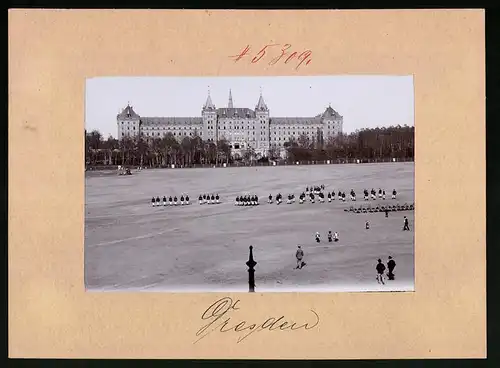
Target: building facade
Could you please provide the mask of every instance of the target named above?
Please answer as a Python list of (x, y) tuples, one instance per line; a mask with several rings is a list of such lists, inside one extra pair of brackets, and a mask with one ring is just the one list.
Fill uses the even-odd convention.
[(270, 117), (270, 111), (261, 94), (254, 109), (233, 107), (232, 91), (229, 91), (229, 98), (227, 107), (217, 108), (214, 104), (209, 93), (205, 103), (202, 108), (200, 117), (140, 117), (129, 104), (117, 117), (118, 140), (127, 137), (136, 138), (140, 136), (147, 140), (163, 137), (170, 133), (180, 141), (186, 137), (193, 137), (198, 136), (207, 141), (215, 142), (221, 139), (226, 139), (229, 143), (234, 154), (241, 154), (245, 150), (251, 147), (258, 156), (267, 156), (270, 149), (274, 149), (282, 155), (285, 151), (285, 143), (293, 139), (298, 140), (300, 136), (305, 134), (311, 142), (315, 142), (319, 139), (326, 142), (328, 138), (342, 133), (343, 125), (343, 117), (330, 106), (321, 114), (311, 117)]

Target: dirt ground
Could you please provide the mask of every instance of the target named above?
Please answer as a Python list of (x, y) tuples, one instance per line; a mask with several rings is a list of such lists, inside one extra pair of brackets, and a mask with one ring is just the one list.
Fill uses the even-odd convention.
[[(405, 291), (414, 289), (414, 211), (390, 212), (387, 219), (383, 213), (353, 214), (343, 210), (352, 205), (351, 201), (326, 203), (286, 204), (286, 196), (292, 192), (297, 197), (307, 186), (324, 184), (328, 191), (345, 191), (348, 197), (352, 187), (358, 195), (355, 205), (368, 204), (362, 200), (362, 189), (386, 189), (387, 200), (369, 200), (370, 205), (414, 203), (414, 163), (388, 163), (384, 164), (330, 165), (194, 169), (173, 169), (143, 170), (130, 176), (103, 174), (86, 177), (85, 234), (85, 282), (88, 291), (173, 291), (177, 292), (248, 291), (248, 267), (244, 264), (248, 259), (250, 245), (254, 246), (256, 292), (365, 291)], [(396, 261), (396, 279), (380, 286), (376, 281), (375, 265), (379, 257), (386, 263), (390, 254)], [(152, 208), (150, 197), (189, 194), (192, 204), (186, 206)], [(253, 207), (238, 207), (234, 205), (235, 196), (243, 194), (257, 194), (261, 205)], [(218, 205), (199, 205), (196, 200), (201, 193), (220, 195), (222, 203)], [(295, 269), (297, 244), (305, 251), (306, 266), (299, 270)], [(283, 193), (285, 204), (266, 204), (268, 194)], [(328, 243), (326, 235), (329, 230), (339, 233), (339, 243)], [(411, 231), (402, 231), (404, 215), (408, 217)], [(396, 201), (389, 198), (393, 188), (399, 192)], [(314, 233), (321, 232), (322, 242), (315, 243)], [(365, 230), (365, 220), (370, 222), (370, 230)]]

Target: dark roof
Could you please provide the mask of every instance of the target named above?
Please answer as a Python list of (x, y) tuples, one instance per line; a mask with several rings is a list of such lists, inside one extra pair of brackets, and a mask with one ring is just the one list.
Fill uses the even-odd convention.
[(328, 106), (325, 111), (321, 116), (324, 117), (331, 117), (336, 118), (340, 117), (340, 113), (339, 115), (331, 106)]
[(321, 123), (321, 119), (318, 117), (271, 117), (270, 120), (271, 125), (281, 125), (302, 124), (307, 124), (311, 125)]
[(164, 125), (202, 125), (202, 117), (141, 117), (141, 123), (145, 125), (153, 125), (157, 124)]
[(254, 110), (252, 110), (248, 108), (219, 108), (215, 111), (217, 111), (217, 115), (220, 117), (228, 117), (226, 118), (234, 117), (247, 118), (245, 117), (255, 118), (256, 115)]
[(120, 114), (117, 115), (117, 118), (120, 119), (133, 119), (140, 118), (140, 116), (133, 110), (132, 106), (128, 105), (127, 105)]

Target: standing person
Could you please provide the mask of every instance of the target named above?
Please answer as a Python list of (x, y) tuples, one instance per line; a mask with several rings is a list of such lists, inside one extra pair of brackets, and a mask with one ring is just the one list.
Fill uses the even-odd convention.
[(386, 207), (385, 209), (385, 217), (388, 218), (388, 215), (389, 211)]
[(378, 195), (380, 200), (381, 198), (382, 200), (382, 190), (379, 188)]
[(177, 204), (177, 198), (178, 197), (174, 196), (174, 206), (178, 205)]
[(337, 242), (339, 240), (338, 233), (339, 232), (335, 232), (333, 237), (335, 242)]
[(329, 204), (331, 201), (331, 194), (329, 191), (327, 195), (328, 200)]
[(173, 201), (172, 196), (169, 196), (169, 205), (172, 206), (173, 205)]
[(165, 195), (163, 198), (163, 206), (166, 206), (167, 204), (167, 199)]
[(392, 193), (392, 199), (396, 199), (396, 197), (397, 193), (395, 189), (394, 189)]
[(273, 198), (271, 194), (269, 194), (268, 199), (268, 203), (271, 204), (272, 204), (272, 198)]
[(316, 232), (315, 237), (317, 243), (321, 242), (320, 241), (320, 233), (318, 232)]
[(409, 224), (408, 220), (406, 216), (404, 216), (404, 224), (403, 231), (410, 231)]
[(368, 221), (366, 221), (365, 225), (365, 229), (370, 229), (370, 226)]
[(199, 204), (202, 205), (203, 203), (203, 199), (201, 194), (200, 193), (198, 200), (199, 200)]
[(328, 242), (332, 242), (333, 238), (332, 233), (330, 230), (328, 233)]
[(184, 195), (181, 195), (180, 200), (180, 204), (183, 205), (184, 205)]
[(385, 284), (384, 279), (384, 272), (386, 268), (384, 264), (382, 263), (381, 259), (378, 259), (378, 264), (376, 265), (377, 277), (377, 282), (380, 284)]
[(393, 271), (396, 265), (395, 261), (393, 260), (391, 256), (389, 256), (388, 259), (389, 259), (387, 264), (388, 272), (388, 278), (389, 280), (393, 280), (395, 279), (395, 275), (394, 275)]
[(383, 200), (387, 199), (386, 198), (386, 194), (384, 189), (382, 195)]
[(151, 204), (152, 202), (152, 207), (155, 207), (155, 202), (156, 204), (155, 197), (152, 197)]
[(219, 194), (216, 194), (216, 198), (215, 196), (216, 200), (216, 204), (219, 204), (220, 203), (220, 199)]
[(186, 201), (185, 204), (187, 205), (191, 204), (189, 202), (189, 197), (190, 196), (186, 195), (185, 200)]
[(160, 196), (156, 197), (156, 206), (160, 206), (161, 204), (160, 197), (158, 197)]
[(296, 267), (297, 269), (301, 269), (303, 265), (304, 252), (303, 251), (301, 248), (300, 244), (297, 249), (296, 254), (297, 265)]

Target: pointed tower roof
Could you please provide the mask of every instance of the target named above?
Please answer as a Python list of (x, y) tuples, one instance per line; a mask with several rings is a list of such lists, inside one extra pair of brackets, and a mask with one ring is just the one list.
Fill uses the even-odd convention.
[(203, 107), (204, 111), (206, 109), (215, 109), (215, 105), (213, 103), (211, 99), (210, 93), (210, 89), (208, 92), (208, 96), (204, 106)]
[(233, 102), (231, 88), (229, 91), (229, 95), (228, 108), (233, 108)]
[(267, 106), (264, 101), (262, 94), (262, 92), (261, 91), (260, 96), (258, 102), (256, 106), (256, 111), (260, 110), (263, 111), (268, 110)]
[(121, 113), (118, 114), (117, 117), (123, 119), (131, 119), (140, 118), (140, 116), (135, 112), (130, 104), (128, 104), (127, 107), (124, 108)]
[(322, 117), (339, 117), (339, 114), (329, 105), (326, 109), (324, 113), (323, 112)]

